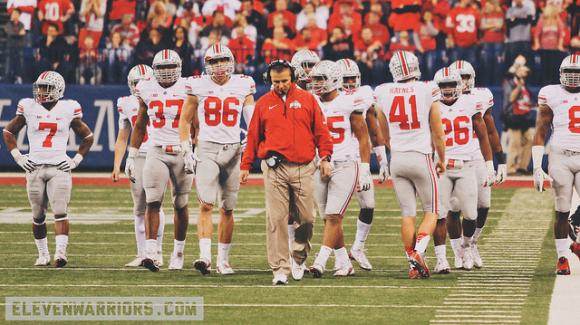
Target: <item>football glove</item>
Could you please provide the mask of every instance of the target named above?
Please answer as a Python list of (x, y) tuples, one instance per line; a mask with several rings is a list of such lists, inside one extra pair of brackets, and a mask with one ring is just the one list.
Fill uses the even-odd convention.
[(61, 170), (65, 172), (69, 172), (77, 167), (81, 162), (83, 160), (83, 156), (81, 154), (77, 153), (71, 160), (71, 158), (67, 156), (66, 159), (57, 165), (57, 169)]
[(541, 167), (534, 169), (534, 177), (533, 175), (534, 181), (534, 185), (535, 189), (539, 192), (543, 192), (545, 188), (544, 187), (544, 181), (547, 180), (551, 183), (552, 183), (552, 179), (549, 175), (545, 173)]
[(199, 161), (200, 161), (195, 152), (193, 152), (191, 144), (189, 141), (184, 141), (181, 143), (182, 153), (183, 151), (184, 166), (185, 172), (188, 174), (195, 174), (197, 165)]
[(370, 189), (372, 181), (372, 177), (371, 176), (369, 163), (361, 163), (360, 166), (358, 184), (358, 191), (366, 191)]
[(129, 151), (128, 156), (126, 160), (125, 167), (125, 174), (127, 175), (131, 182), (135, 183), (136, 179), (135, 168), (135, 157), (136, 159), (138, 153), (138, 149), (133, 147), (129, 147)]
[(487, 171), (487, 176), (484, 185), (486, 187), (490, 187), (494, 185), (496, 181), (496, 173), (494, 168), (493, 161), (487, 161), (485, 162)]
[(31, 160), (29, 159), (28, 155), (22, 155), (19, 150), (15, 148), (10, 152), (14, 158), (17, 164), (25, 171), (29, 173), (30, 173), (36, 169), (38, 165)]
[(388, 158), (387, 158), (385, 146), (378, 146), (373, 148), (373, 152), (375, 153), (377, 160), (380, 166), (379, 175), (379, 182), (382, 183), (386, 181), (390, 176), (389, 164), (388, 163)]
[(499, 164), (498, 167), (496, 175), (496, 184), (500, 184), (506, 181), (507, 179), (507, 165), (505, 164)]

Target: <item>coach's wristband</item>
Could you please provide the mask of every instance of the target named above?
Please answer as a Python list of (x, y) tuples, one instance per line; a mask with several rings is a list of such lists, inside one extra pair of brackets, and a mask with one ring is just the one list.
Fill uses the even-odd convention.
[(16, 148), (15, 148), (10, 151), (10, 152), (14, 159), (17, 160), (22, 156), (22, 155), (18, 149)]
[(128, 158), (133, 158), (137, 157), (139, 149), (138, 151), (138, 149), (133, 147), (129, 147), (128, 154)]
[(506, 164), (506, 154), (502, 152), (498, 152), (494, 154), (496, 161), (497, 159), (498, 164)]
[(544, 151), (545, 151), (544, 146), (538, 145), (534, 146), (532, 146), (532, 155), (533, 169), (541, 168), (543, 159)]

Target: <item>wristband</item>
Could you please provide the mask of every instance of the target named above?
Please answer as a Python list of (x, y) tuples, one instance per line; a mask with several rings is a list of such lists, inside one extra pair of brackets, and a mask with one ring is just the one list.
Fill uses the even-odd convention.
[(16, 148), (15, 148), (10, 151), (10, 152), (14, 159), (16, 160), (22, 156), (22, 155), (18, 149)]
[(533, 169), (542, 168), (542, 164), (544, 152), (544, 146), (538, 145), (534, 145), (536, 146), (532, 146), (532, 155)]
[(188, 152), (192, 151), (192, 146), (190, 142), (191, 141), (185, 140), (181, 142), (181, 148), (183, 152)]
[(81, 163), (84, 158), (80, 153), (77, 153), (72, 159), (72, 160), (76, 165), (77, 166)]
[(506, 154), (502, 152), (498, 152), (494, 154), (496, 161), (497, 159), (498, 164), (506, 164)]
[(128, 154), (128, 158), (133, 158), (137, 157), (139, 149), (138, 151), (138, 149), (133, 147), (129, 147)]

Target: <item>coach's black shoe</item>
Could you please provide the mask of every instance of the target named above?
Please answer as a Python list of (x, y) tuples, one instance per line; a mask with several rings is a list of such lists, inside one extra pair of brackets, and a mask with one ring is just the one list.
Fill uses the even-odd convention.
[(148, 258), (144, 258), (142, 262), (142, 266), (148, 269), (152, 272), (157, 272), (160, 270), (156, 263), (152, 259)]
[(197, 269), (202, 275), (206, 275), (210, 273), (211, 269), (211, 263), (203, 258), (199, 258), (201, 259), (196, 260), (193, 265), (195, 269)]

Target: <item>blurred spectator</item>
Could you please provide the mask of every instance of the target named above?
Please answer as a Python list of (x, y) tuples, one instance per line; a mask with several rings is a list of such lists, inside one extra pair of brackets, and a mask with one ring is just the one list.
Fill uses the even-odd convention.
[(248, 23), (256, 27), (260, 31), (266, 30), (266, 20), (263, 15), (254, 8), (254, 4), (253, 0), (243, 0), (242, 3), (241, 12), (247, 19)]
[(482, 67), (479, 80), (482, 84), (489, 85), (496, 85), (500, 82), (498, 76), (503, 75), (504, 68), (503, 67), (504, 62), (503, 57), (505, 33), (505, 23), (504, 19), (505, 15), (501, 6), (499, 0), (487, 0), (483, 9), (480, 27), (483, 33), (482, 42)]
[(313, 35), (312, 30), (308, 28), (303, 28), (299, 33), (293, 41), (295, 46), (296, 50), (307, 49), (312, 50), (316, 52), (320, 50), (321, 46), (323, 46), (327, 41), (323, 39), (320, 39), (317, 35)]
[(167, 10), (164, 2), (160, 0), (156, 0), (158, 1), (153, 2), (151, 6), (147, 17), (147, 21), (148, 25), (152, 25), (152, 21), (157, 21), (161, 27), (168, 29), (168, 28), (172, 27), (173, 16), (169, 14)]
[(294, 44), (290, 39), (286, 37), (286, 33), (282, 27), (277, 27), (273, 29), (273, 34), (272, 38), (267, 38), (264, 42), (262, 49), (262, 55), (266, 63), (269, 63), (273, 60), (279, 59), (286, 60), (290, 61), (294, 52)]
[(296, 22), (296, 30), (302, 30), (307, 24), (308, 18), (310, 15), (314, 15), (316, 24), (319, 28), (326, 29), (328, 21), (329, 16), (329, 12), (327, 7), (323, 6), (315, 7), (314, 2), (307, 2), (304, 6), (301, 12), (297, 15)]
[(268, 38), (273, 38), (273, 30), (277, 28), (282, 28), (289, 39), (293, 39), (294, 38), (296, 34), (293, 29), (286, 25), (285, 26), (283, 14), (279, 13), (278, 13), (274, 15), (272, 19), (273, 27), (268, 29), (268, 30), (265, 34), (267, 39)]
[(4, 76), (5, 80), (11, 83), (22, 84), (24, 73), (23, 69), (24, 65), (23, 48), (25, 45), (26, 30), (24, 25), (20, 19), (20, 9), (12, 9), (10, 16), (10, 21), (5, 24), (4, 29), (6, 36), (6, 48), (7, 52), (5, 54), (5, 71)]
[(391, 26), (397, 38), (401, 31), (407, 31), (408, 33), (412, 33), (418, 29), (420, 24), (422, 0), (391, 0), (392, 11), (388, 19), (389, 26)]
[(216, 10), (220, 10), (224, 12), (225, 17), (231, 21), (233, 21), (235, 17), (236, 12), (241, 9), (241, 2), (238, 0), (209, 0), (204, 3), (202, 10), (202, 15), (211, 17)]
[(324, 59), (335, 61), (344, 58), (352, 58), (354, 54), (354, 48), (353, 43), (351, 37), (346, 37), (344, 32), (342, 28), (338, 27), (334, 27), (331, 32), (329, 36), (328, 42), (323, 48), (323, 55)]
[(378, 41), (384, 45), (388, 44), (390, 39), (390, 35), (387, 27), (380, 23), (380, 15), (375, 12), (369, 12), (367, 15), (365, 20), (366, 22), (364, 26), (370, 29), (372, 33), (374, 40)]
[(447, 47), (449, 48), (451, 60), (453, 61), (461, 59), (466, 60), (472, 64), (477, 71), (478, 66), (477, 56), (478, 34), (478, 30), (480, 23), (480, 14), (478, 10), (472, 6), (471, 0), (460, 0), (457, 6), (451, 10), (447, 19), (446, 24), (448, 31)]
[[(200, 32), (199, 36), (203, 38), (204, 37), (208, 37), (211, 32), (217, 33), (220, 39), (222, 37), (230, 38), (231, 34), (231, 29), (226, 25), (225, 20), (225, 16), (223, 12), (218, 10), (213, 13), (213, 19), (211, 24), (204, 27)], [(227, 39), (226, 42), (227, 44)]]
[(189, 42), (188, 38), (187, 31), (184, 27), (179, 26), (174, 30), (173, 44), (172, 49), (178, 53), (182, 60), (182, 77), (188, 77), (192, 75), (193, 70), (192, 66), (192, 62), (193, 50)]
[(379, 84), (385, 82), (386, 74), (386, 65), (383, 59), (384, 55), (384, 47), (382, 43), (374, 38), (372, 30), (368, 27), (364, 27), (361, 32), (361, 34), (354, 43), (354, 57), (358, 64), (365, 82), (366, 83)]
[(104, 19), (107, 9), (107, 0), (82, 0), (80, 11), (80, 20), (84, 25), (79, 32), (79, 43), (83, 43), (86, 35), (91, 35), (92, 38), (96, 47), (99, 45), (104, 25)]
[(577, 34), (576, 36), (572, 37), (570, 45), (570, 52), (572, 53), (576, 53), (576, 54), (580, 53), (580, 35)]
[(252, 61), (254, 56), (255, 50), (255, 42), (249, 37), (245, 33), (244, 27), (240, 25), (234, 28), (233, 35), (228, 44), (228, 48), (232, 51), (236, 61), (236, 73), (246, 73), (246, 65)]
[(229, 37), (227, 37), (223, 35), (217, 30), (211, 30), (208, 36), (205, 36), (200, 39), (200, 43), (201, 47), (196, 53), (198, 53), (197, 56), (201, 57), (203, 60), (203, 56), (209, 47), (214, 45), (215, 44), (219, 43), (223, 45), (227, 45), (229, 42)]
[(563, 59), (566, 55), (564, 47), (564, 41), (565, 27), (564, 23), (560, 20), (558, 7), (551, 5), (547, 5), (544, 9), (543, 13), (536, 26), (534, 36), (534, 44), (533, 49), (538, 51), (540, 58), (540, 66), (538, 70), (542, 78), (542, 81), (548, 84), (557, 84), (559, 81), (559, 67)]
[(69, 74), (71, 67), (66, 65), (69, 63), (66, 57), (69, 53), (67, 48), (68, 46), (63, 37), (59, 35), (58, 25), (50, 22), (47, 26), (47, 30), (46, 35), (42, 37), (40, 41), (37, 45), (38, 49), (36, 59), (37, 61), (35, 75), (38, 76), (43, 71), (50, 70), (54, 70), (58, 72), (62, 75)]
[(432, 13), (429, 11), (424, 11), (418, 33), (419, 44), (420, 44), (418, 56), (422, 73), (427, 79), (431, 79), (441, 64), (437, 49), (436, 39), (435, 37), (439, 34), (439, 30), (434, 26)]
[(19, 18), (23, 25), (26, 31), (30, 31), (32, 23), (33, 16), (37, 6), (37, 0), (8, 0), (7, 5), (7, 10), (9, 15), (11, 15), (13, 10), (17, 9), (21, 12)]
[(103, 50), (103, 67), (106, 82), (112, 84), (120, 84), (126, 82), (126, 76), (129, 70), (129, 63), (132, 53), (132, 48), (129, 43), (124, 41), (121, 34), (118, 32), (111, 32), (110, 41), (107, 45), (106, 49)]
[(526, 84), (526, 80), (530, 69), (525, 65), (525, 57), (519, 56), (510, 69), (511, 76), (504, 83), (504, 106), (502, 114), (502, 119), (504, 123), (504, 129), (507, 129), (508, 135), (508, 143), (507, 166), (509, 175), (520, 174), (528, 174), (528, 167), (531, 156), (531, 149), (533, 137), (532, 126), (533, 126), (532, 113), (532, 105), (531, 94)]
[(531, 57), (531, 28), (536, 13), (534, 3), (530, 0), (513, 0), (512, 5), (506, 12), (507, 40), (506, 38), (505, 62), (513, 62), (517, 56), (521, 54), (526, 58), (526, 62), (532, 62)]
[(388, 61), (391, 58), (393, 53), (397, 51), (407, 51), (414, 52), (416, 51), (416, 47), (411, 40), (410, 35), (407, 31), (403, 31), (399, 32), (399, 39), (391, 43), (387, 57)]
[(68, 21), (75, 12), (73, 4), (70, 0), (41, 0), (39, 4), (37, 13), (38, 19), (42, 24), (41, 31), (43, 35), (46, 35), (50, 24), (56, 24), (58, 29), (59, 33), (63, 33), (64, 29), (64, 23)]
[(91, 34), (87, 34), (83, 39), (83, 43), (79, 45), (80, 52), (79, 53), (79, 65), (77, 71), (77, 79), (81, 85), (88, 84), (92, 85), (96, 85), (101, 83), (101, 69), (99, 66), (99, 57), (97, 49), (97, 45)]
[(294, 34), (296, 31), (296, 15), (292, 12), (288, 10), (288, 4), (287, 0), (276, 0), (275, 5), (276, 10), (269, 14), (267, 20), (267, 28), (274, 28), (274, 17), (281, 13), (283, 21), (283, 25), (291, 29)]
[(165, 48), (162, 38), (162, 34), (159, 30), (155, 28), (150, 28), (147, 33), (147, 37), (140, 40), (135, 49), (135, 64), (145, 64), (151, 66), (154, 57), (156, 53)]
[(328, 30), (331, 31), (336, 27), (340, 27), (345, 37), (349, 37), (355, 35), (359, 35), (362, 27), (362, 18), (360, 14), (354, 10), (354, 5), (353, 0), (341, 0), (336, 4), (337, 8), (333, 12), (330, 18), (329, 17)]
[(131, 15), (131, 17), (135, 17), (136, 9), (137, 0), (111, 0), (111, 5), (110, 10), (108, 14), (109, 23), (117, 24), (120, 20), (121, 21), (124, 15)]
[(138, 28), (133, 22), (133, 15), (129, 14), (122, 15), (122, 21), (111, 29), (111, 34), (115, 33), (119, 33), (124, 43), (132, 47), (135, 47), (139, 41), (140, 33)]
[(246, 17), (243, 14), (239, 13), (241, 14), (237, 14), (235, 19), (234, 26), (231, 37), (233, 38), (237, 38), (237, 31), (240, 29), (237, 27), (241, 27), (244, 33), (243, 34), (247, 37), (251, 39), (254, 44), (256, 43), (257, 39), (258, 32), (255, 26), (248, 24)]

